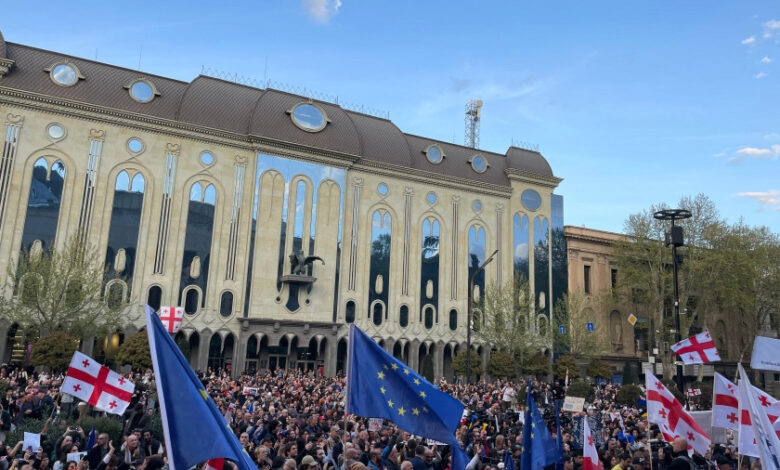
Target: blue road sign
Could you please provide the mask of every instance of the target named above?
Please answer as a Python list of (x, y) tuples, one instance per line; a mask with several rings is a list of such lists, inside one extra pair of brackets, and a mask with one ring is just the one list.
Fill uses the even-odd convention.
[(566, 333), (566, 329), (565, 325), (559, 325), (558, 328), (560, 334), (564, 334)]
[(587, 331), (589, 332), (593, 332), (594, 330), (594, 323), (590, 322), (588, 322), (587, 325)]

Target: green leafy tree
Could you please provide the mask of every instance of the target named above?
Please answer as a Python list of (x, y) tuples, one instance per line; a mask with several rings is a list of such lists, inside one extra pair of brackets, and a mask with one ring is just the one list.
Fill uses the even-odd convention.
[(106, 302), (102, 295), (106, 271), (97, 252), (93, 247), (82, 244), (78, 237), (74, 236), (68, 240), (63, 248), (42, 252), (22, 252), (18, 263), (12, 262), (7, 279), (8, 284), (0, 300), (0, 318), (11, 323), (15, 322), (42, 335), (58, 330), (80, 339), (102, 336), (120, 326), (121, 315), (117, 313), (127, 305), (123, 302)]
[[(466, 376), (466, 350), (457, 353), (452, 362), (453, 373), (457, 376)], [(481, 359), (475, 351), (472, 351), (471, 363), (472, 375), (481, 374), (484, 372), (482, 369)]]
[(554, 373), (557, 379), (563, 380), (568, 372), (570, 382), (580, 377), (579, 366), (575, 357), (571, 355), (562, 355), (555, 361), (554, 368)]
[(507, 351), (499, 351), (492, 354), (487, 364), (487, 372), (490, 376), (498, 378), (512, 378), (517, 376), (517, 364), (512, 353)]
[(550, 346), (552, 339), (548, 322), (542, 318), (538, 319), (532, 316), (534, 301), (527, 282), (523, 280), (514, 284), (510, 283), (504, 286), (489, 285), (475, 309), (479, 312), (473, 319), (475, 336), (498, 351), (512, 353), (518, 366), (523, 370), (535, 354)]
[(586, 372), (588, 376), (602, 378), (607, 379), (611, 378), (612, 374), (611, 368), (609, 364), (605, 361), (599, 359), (593, 358), (588, 364), (586, 368)]
[(567, 396), (577, 397), (584, 398), (588, 401), (593, 400), (595, 394), (593, 385), (583, 380), (577, 380), (570, 384), (567, 390)]
[(541, 352), (537, 352), (530, 357), (523, 365), (523, 371), (528, 374), (533, 375), (538, 377), (547, 374), (549, 369), (549, 358), (542, 353)]
[(129, 337), (120, 347), (115, 358), (116, 364), (123, 365), (129, 365), (134, 369), (147, 369), (152, 367), (150, 352), (148, 341), (148, 336), (146, 331), (141, 331)]
[(618, 403), (627, 406), (635, 406), (642, 393), (641, 389), (637, 385), (628, 384), (627, 385), (623, 385), (617, 393), (615, 398)]
[(637, 383), (638, 379), (635, 368), (631, 362), (626, 361), (623, 368), (623, 383), (628, 385), (629, 384), (633, 384)]
[(577, 358), (588, 358), (601, 356), (609, 350), (608, 343), (600, 330), (591, 332), (587, 330), (587, 324), (596, 320), (588, 315), (586, 294), (579, 292), (571, 292), (563, 295), (556, 304), (555, 313), (556, 325), (565, 325), (565, 333), (560, 333), (556, 327), (554, 335), (556, 351), (566, 351), (571, 355)]
[(55, 331), (40, 338), (32, 344), (32, 351), (31, 358), (33, 365), (47, 367), (54, 371), (60, 371), (66, 369), (79, 345), (79, 340), (69, 335), (62, 331)]

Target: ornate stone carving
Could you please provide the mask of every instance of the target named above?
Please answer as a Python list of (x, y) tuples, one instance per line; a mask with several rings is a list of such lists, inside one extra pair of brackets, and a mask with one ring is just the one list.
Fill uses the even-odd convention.
[(235, 165), (242, 166), (246, 165), (247, 161), (247, 157), (244, 155), (236, 155), (234, 158)]
[(0, 57), (0, 78), (1, 78), (9, 72), (12, 68), (14, 64), (14, 61), (10, 59)]
[(166, 145), (166, 149), (167, 153), (172, 154), (177, 156), (180, 154), (181, 146), (180, 144), (168, 143)]
[(365, 180), (361, 177), (356, 177), (358, 176), (354, 177), (353, 178), (352, 180), (353, 186), (363, 187), (362, 186)]
[(6, 117), (6, 124), (11, 125), (17, 125), (21, 127), (23, 125), (24, 121), (24, 116), (20, 115), (15, 115), (12, 113), (8, 113)]
[(505, 208), (505, 207), (504, 203), (497, 203), (496, 206), (496, 211), (499, 212), (504, 212)]
[(411, 187), (408, 186), (404, 187), (404, 195), (410, 195), (408, 196), (414, 195), (414, 189)]
[(106, 134), (105, 130), (91, 129), (90, 130), (89, 135), (89, 139), (91, 140), (104, 141), (105, 139), (105, 134)]

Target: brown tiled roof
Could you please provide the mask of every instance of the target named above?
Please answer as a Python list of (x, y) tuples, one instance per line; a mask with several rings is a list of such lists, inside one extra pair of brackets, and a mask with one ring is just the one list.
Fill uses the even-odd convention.
[(3, 36), (1, 30), (0, 32), (0, 58), (6, 58), (6, 44)]
[[(389, 120), (346, 110), (335, 104), (317, 101), (327, 114), (330, 122), (323, 131), (311, 133), (300, 129), (293, 124), (287, 112), (296, 104), (309, 98), (271, 89), (264, 90), (201, 75), (189, 83), (22, 45), (6, 43), (0, 32), (0, 58), (4, 55), (15, 61), (14, 69), (0, 80), (0, 87), (18, 90), (212, 128), (250, 137), (260, 137), (358, 156), (364, 160), (427, 171), (464, 179), (506, 186), (510, 184), (504, 170), (510, 168), (527, 171), (545, 177), (553, 177), (552, 168), (539, 152), (510, 147), (505, 155), (470, 148), (404, 133)], [(44, 70), (63, 60), (73, 63), (85, 78), (73, 86), (64, 87), (56, 85)], [(159, 95), (149, 103), (139, 103), (132, 99), (125, 87), (137, 78), (147, 78), (157, 88)], [(447, 157), (438, 165), (430, 164), (423, 151), (431, 144), (439, 144)], [(485, 173), (474, 172), (468, 162), (477, 152), (487, 159), (490, 166)]]

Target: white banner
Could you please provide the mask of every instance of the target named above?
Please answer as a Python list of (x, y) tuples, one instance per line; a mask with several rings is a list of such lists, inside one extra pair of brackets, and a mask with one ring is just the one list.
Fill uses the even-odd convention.
[(752, 357), (750, 367), (754, 369), (765, 370), (780, 371), (780, 340), (768, 337), (756, 336), (754, 342)]

